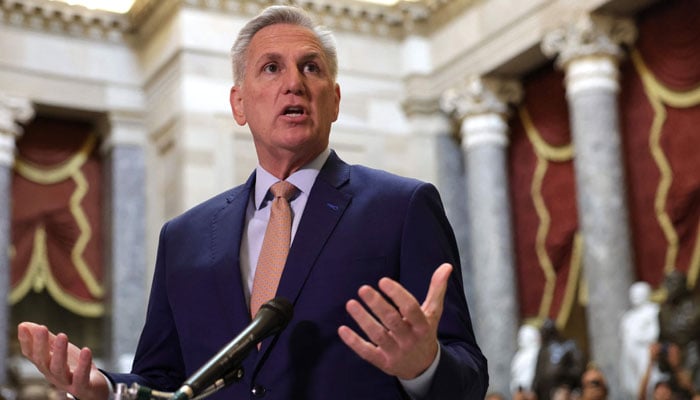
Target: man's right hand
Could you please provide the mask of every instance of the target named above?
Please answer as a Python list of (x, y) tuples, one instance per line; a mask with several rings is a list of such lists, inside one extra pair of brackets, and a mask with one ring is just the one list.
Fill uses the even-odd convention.
[(81, 400), (106, 400), (109, 396), (109, 386), (105, 377), (93, 363), (91, 350), (87, 348), (81, 349), (68, 342), (67, 336), (61, 333), (55, 335), (49, 331), (47, 327), (29, 322), (23, 322), (18, 325), (18, 336), (22, 354), (32, 362), (45, 377), (49, 383), (53, 384), (56, 388), (71, 394)]

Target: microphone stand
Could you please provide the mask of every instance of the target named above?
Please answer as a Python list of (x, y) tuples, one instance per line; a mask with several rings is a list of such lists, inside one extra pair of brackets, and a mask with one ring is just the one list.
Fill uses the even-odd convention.
[[(117, 383), (114, 400), (177, 400), (182, 397), (181, 393), (160, 391), (156, 390), (134, 383), (129, 387), (123, 383)], [(243, 370), (240, 368), (236, 368), (221, 379), (217, 381), (198, 396), (195, 397), (191, 400), (201, 400), (216, 392), (220, 389), (232, 383), (239, 381), (243, 376)]]
[[(233, 383), (241, 380), (243, 376), (241, 364), (248, 354), (252, 346), (269, 336), (277, 333), (285, 328), (292, 316), (293, 311), (291, 303), (283, 298), (275, 298), (262, 305), (251, 324), (216, 355), (211, 359), (184, 383), (182, 387), (175, 392), (166, 392), (154, 390), (134, 383), (130, 388), (123, 383), (116, 384), (115, 400), (200, 400)], [(223, 372), (222, 378), (217, 376)], [(195, 390), (198, 394), (194, 395)]]
[(141, 385), (134, 383), (129, 387), (123, 383), (117, 383), (114, 398), (116, 400), (144, 400), (169, 399), (173, 393), (156, 391)]

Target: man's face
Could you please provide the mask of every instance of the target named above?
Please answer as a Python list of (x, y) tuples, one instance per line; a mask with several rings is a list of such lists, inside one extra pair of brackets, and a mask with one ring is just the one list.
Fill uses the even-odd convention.
[(670, 386), (667, 382), (663, 382), (656, 385), (653, 392), (652, 396), (653, 400), (672, 400), (672, 391)]
[(582, 377), (582, 399), (601, 400), (607, 398), (607, 385), (604, 377), (601, 372), (594, 370), (587, 370)]
[(248, 124), (252, 133), (261, 165), (292, 156), (308, 161), (327, 147), (331, 124), (337, 119), (340, 99), (340, 89), (329, 72), (329, 64), (320, 44), (311, 31), (303, 27), (286, 24), (276, 24), (264, 28), (257, 32), (250, 43), (246, 59), (246, 66), (243, 82), (232, 88), (230, 100), (234, 118), (241, 125)]

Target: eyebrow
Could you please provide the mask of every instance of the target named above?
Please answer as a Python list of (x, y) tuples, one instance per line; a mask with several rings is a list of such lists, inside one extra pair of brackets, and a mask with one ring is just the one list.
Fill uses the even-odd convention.
[(272, 60), (272, 61), (276, 61), (282, 58), (282, 54), (275, 52), (267, 52), (269, 53), (264, 53), (256, 60), (256, 64), (260, 62), (266, 62)]
[(319, 52), (310, 52), (301, 57), (300, 61), (304, 62), (312, 60), (317, 59), (323, 60), (323, 58)]
[[(258, 58), (257, 62), (277, 61), (281, 60), (283, 57), (281, 53), (275, 52), (267, 52), (269, 53), (264, 53)], [(306, 62), (312, 60), (317, 60), (315, 59), (323, 60), (322, 53), (314, 51), (305, 54), (301, 56), (298, 62)]]

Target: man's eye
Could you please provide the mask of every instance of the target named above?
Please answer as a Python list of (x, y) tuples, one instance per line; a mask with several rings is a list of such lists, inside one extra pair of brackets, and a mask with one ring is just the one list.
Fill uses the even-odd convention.
[(315, 63), (305, 63), (303, 67), (304, 72), (311, 73), (318, 73), (321, 71), (320, 70), (319, 66)]
[(265, 72), (272, 73), (279, 71), (279, 67), (275, 64), (267, 64), (263, 67), (263, 71)]

